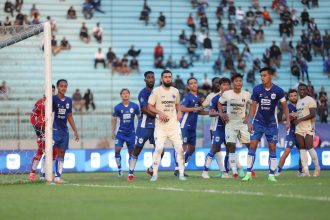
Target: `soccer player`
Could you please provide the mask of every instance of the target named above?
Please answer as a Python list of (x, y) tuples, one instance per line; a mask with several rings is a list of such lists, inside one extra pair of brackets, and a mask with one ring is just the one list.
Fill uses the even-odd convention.
[(74, 132), (75, 139), (78, 143), (79, 137), (72, 114), (72, 98), (65, 96), (67, 89), (68, 85), (67, 80), (63, 79), (57, 80), (57, 90), (58, 92), (56, 96), (53, 96), (53, 110), (54, 114), (53, 131), (53, 149), (55, 146), (57, 153), (57, 157), (55, 163), (55, 177), (54, 179), (55, 183), (63, 183), (63, 180), (61, 178), (63, 170), (64, 159), (65, 153), (69, 146), (69, 132), (67, 124), (68, 121)]
[[(44, 153), (45, 149), (45, 102), (46, 98), (44, 95), (44, 97), (40, 99), (36, 102), (32, 111), (30, 114), (30, 122), (34, 129), (36, 133), (37, 137), (37, 141), (38, 149), (32, 160), (31, 170), (28, 178), (30, 181), (34, 181), (38, 179), (35, 173), (40, 160), (42, 157)], [(55, 85), (52, 85), (52, 96), (56, 95), (55, 94)], [(53, 151), (53, 161), (56, 157), (56, 151)], [(43, 170), (40, 175), (40, 178), (43, 179), (44, 175), (44, 174)]]
[[(204, 109), (206, 108), (210, 108), (212, 98), (220, 93), (220, 78), (218, 77), (214, 77), (212, 80), (212, 91), (206, 98), (203, 102), (202, 105)], [(215, 158), (217, 163), (220, 170), (220, 172), (217, 177), (221, 177), (224, 170), (224, 166), (223, 165), (221, 152), (219, 152), (215, 154)], [(211, 117), (210, 128), (210, 134), (211, 140), (212, 142), (213, 130), (216, 119), (216, 117)]]
[(156, 114), (155, 131), (154, 130), (155, 142), (155, 150), (153, 156), (153, 175), (150, 181), (156, 181), (159, 179), (158, 174), (158, 168), (165, 143), (166, 139), (169, 139), (173, 142), (174, 148), (176, 152), (179, 169), (179, 180), (186, 180), (186, 177), (184, 177), (184, 165), (183, 156), (182, 141), (180, 125), (179, 120), (181, 119), (180, 98), (179, 92), (176, 88), (172, 87), (172, 73), (168, 70), (164, 70), (161, 74), (161, 79), (162, 85), (154, 89), (151, 94), (148, 101), (148, 110)]
[(307, 150), (310, 155), (314, 163), (315, 169), (313, 176), (316, 177), (320, 176), (320, 168), (318, 159), (317, 154), (313, 146), (313, 138), (315, 134), (315, 126), (316, 108), (317, 106), (315, 100), (311, 97), (307, 95), (307, 86), (304, 84), (300, 84), (298, 87), (298, 91), (300, 99), (298, 101), (296, 106), (297, 110), (297, 117), (295, 120), (296, 129), (295, 131), (297, 143), (299, 147), (300, 152), (300, 156), (303, 169), (303, 176), (310, 176), (308, 167), (308, 163)]
[[(182, 148), (185, 153), (184, 162), (187, 163), (192, 155), (195, 151), (196, 141), (196, 134), (198, 115), (207, 115), (209, 111), (203, 111), (203, 107), (201, 105), (201, 100), (197, 93), (198, 93), (198, 83), (196, 78), (192, 77), (187, 80), (187, 84), (189, 91), (182, 100), (181, 105), (181, 111), (183, 112), (182, 117), (180, 121), (182, 136), (183, 140), (183, 144)], [(175, 176), (179, 175), (178, 165), (176, 162), (176, 166), (174, 174)]]
[[(154, 72), (150, 71), (144, 72), (144, 80), (147, 86), (141, 90), (138, 96), (138, 99), (140, 104), (140, 108), (142, 113), (142, 117), (139, 120), (136, 132), (135, 144), (133, 152), (130, 156), (129, 165), (129, 170), (128, 181), (133, 181), (134, 177), (134, 171), (135, 167), (138, 157), (144, 146), (144, 145), (148, 139), (151, 145), (155, 144), (154, 138), (154, 134), (155, 120), (156, 114), (148, 110), (147, 106), (148, 104), (148, 100), (154, 86), (155, 82)], [(152, 166), (147, 169), (147, 173), (152, 176), (153, 175)], [(163, 156), (163, 152), (162, 154), (161, 158)]]
[[(135, 114), (139, 119), (140, 115), (140, 111), (139, 106), (135, 103), (130, 101), (130, 92), (127, 88), (123, 88), (120, 92), (121, 98), (122, 98), (122, 102), (118, 104), (114, 107), (114, 110), (112, 122), (112, 139), (115, 140), (115, 158), (118, 169), (118, 177), (122, 177), (123, 173), (121, 169), (121, 156), (120, 152), (125, 142), (126, 143), (129, 155), (131, 155), (134, 149), (135, 137), (135, 131), (134, 122)], [(119, 117), (119, 127), (116, 133), (117, 121)]]
[[(298, 99), (298, 97), (297, 90), (293, 89), (290, 89), (288, 93), (288, 97), (290, 102), (288, 105), (289, 114), (290, 120), (290, 128), (287, 132), (285, 142), (285, 149), (283, 154), (280, 159), (277, 170), (277, 175), (278, 177), (281, 173), (286, 159), (290, 153), (292, 148), (297, 145), (296, 144), (295, 127), (294, 121), (297, 117), (297, 111), (296, 106)], [(300, 163), (299, 166), (298, 176), (302, 176), (302, 169)]]
[[(225, 141), (225, 126), (223, 122), (220, 118), (220, 116), (218, 108), (218, 103), (221, 95), (219, 94), (212, 98), (211, 102), (211, 106), (209, 114), (211, 117), (215, 117), (215, 123), (213, 129), (212, 127), (213, 132), (212, 141), (212, 146), (209, 152), (206, 157), (203, 173), (202, 171), (202, 178), (207, 179), (211, 178), (210, 177), (208, 173), (209, 168), (213, 159), (214, 155), (221, 150), (221, 146)], [(220, 88), (221, 94), (230, 89), (230, 83), (231, 85), (230, 79), (226, 78), (221, 78), (220, 83)], [(224, 106), (223, 111), (226, 111), (226, 108)], [(224, 176), (221, 177), (225, 178)]]
[[(246, 113), (247, 105), (251, 105), (250, 93), (246, 91), (242, 90), (243, 82), (243, 76), (240, 74), (236, 74), (231, 77), (231, 81), (233, 85), (233, 89), (225, 91), (220, 97), (218, 106), (219, 114), (222, 120), (225, 124), (225, 131), (226, 147), (228, 148), (229, 158), (229, 164), (232, 170), (233, 178), (237, 179), (239, 175), (237, 170), (236, 157), (236, 143), (238, 140), (241, 144), (245, 144), (249, 149), (250, 141), (250, 135), (248, 131), (247, 122), (247, 118)], [(239, 169), (241, 176), (244, 176), (242, 168)], [(223, 112), (223, 108), (226, 103), (226, 112)]]
[(277, 104), (280, 102), (284, 111), (286, 122), (286, 130), (288, 130), (290, 126), (289, 115), (288, 109), (283, 89), (272, 83), (272, 77), (274, 73), (273, 68), (265, 67), (259, 70), (260, 72), (262, 83), (253, 88), (253, 92), (251, 97), (252, 103), (250, 107), (248, 122), (248, 127), (251, 134), (250, 139), (250, 147), (248, 151), (247, 162), (247, 172), (245, 176), (242, 180), (247, 181), (252, 180), (252, 176), (251, 174), (255, 158), (256, 149), (261, 137), (265, 134), (268, 143), (269, 151), (269, 175), (268, 180), (272, 182), (276, 182), (275, 174), (276, 166), (276, 145), (278, 141), (278, 126), (276, 114)]

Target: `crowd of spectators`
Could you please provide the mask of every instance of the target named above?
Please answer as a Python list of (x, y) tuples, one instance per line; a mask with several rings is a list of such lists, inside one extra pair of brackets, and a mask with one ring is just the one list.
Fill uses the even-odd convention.
[(84, 108), (87, 113), (91, 107), (92, 108), (93, 112), (96, 108), (94, 100), (94, 96), (90, 89), (88, 88), (84, 94), (83, 97), (79, 89), (76, 89), (73, 95), (72, 96), (72, 103), (74, 111), (78, 112), (82, 112)]

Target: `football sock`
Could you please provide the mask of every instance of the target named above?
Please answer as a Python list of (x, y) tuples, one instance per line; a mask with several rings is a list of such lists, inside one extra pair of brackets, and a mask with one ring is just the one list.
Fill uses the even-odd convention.
[(163, 147), (159, 147), (158, 149), (156, 146), (153, 156), (153, 176), (158, 176), (158, 169), (161, 158), (161, 154), (163, 149)]
[(242, 168), (242, 166), (239, 160), (239, 157), (237, 153), (235, 153), (236, 159), (237, 168), (240, 169)]
[(251, 149), (248, 150), (247, 163), (247, 172), (251, 173), (251, 172), (253, 169), (254, 162), (255, 160), (255, 155), (256, 151)]
[(314, 148), (310, 149), (309, 148), (308, 152), (310, 155), (314, 164), (315, 168), (316, 169), (320, 169), (318, 158), (317, 154)]
[(277, 171), (279, 173), (281, 173), (282, 169), (282, 167), (278, 166)]
[(186, 164), (189, 160), (192, 154), (192, 152), (191, 154), (188, 150), (187, 152), (186, 150), (184, 158), (184, 161)]
[(129, 174), (134, 174), (134, 171), (138, 157), (137, 157), (133, 155), (130, 156), (129, 165)]
[(180, 169), (179, 168), (179, 165), (177, 161), (177, 154), (175, 150), (174, 155), (175, 169), (176, 170)]
[(226, 153), (224, 161), (224, 166), (226, 174), (227, 173), (229, 172), (229, 155), (230, 154)]
[(237, 174), (236, 155), (235, 153), (229, 153), (229, 164), (232, 170), (233, 175), (234, 174)]
[(303, 172), (308, 175), (309, 173), (308, 164), (308, 160), (307, 151), (305, 149), (301, 149), (300, 151), (301, 165), (302, 163)]
[(208, 154), (207, 154), (204, 167), (204, 171), (208, 171), (211, 164), (214, 156), (215, 154), (215, 153), (211, 148)]
[(274, 176), (275, 172), (277, 159), (276, 156), (276, 152), (270, 152), (269, 155), (269, 176)]
[(177, 146), (174, 146), (176, 153), (177, 160), (179, 173), (179, 176), (184, 176), (184, 159), (183, 150), (181, 145)]
[(121, 170), (121, 157), (120, 153), (115, 153), (115, 158), (118, 169), (119, 170)]
[(221, 152), (222, 151), (218, 152), (215, 154), (215, 159), (220, 170), (222, 172), (224, 171), (223, 160)]
[(55, 162), (55, 177), (59, 177), (60, 178), (62, 174), (63, 170), (64, 158), (57, 158)]

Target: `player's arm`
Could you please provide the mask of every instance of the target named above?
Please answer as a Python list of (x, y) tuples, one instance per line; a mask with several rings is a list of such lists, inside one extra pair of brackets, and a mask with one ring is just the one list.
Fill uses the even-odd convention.
[(148, 109), (147, 105), (143, 106), (141, 106), (141, 110), (143, 114), (145, 114), (149, 117), (155, 118), (156, 116), (156, 114), (152, 112)]
[[(199, 113), (197, 114), (202, 115), (209, 115), (209, 111), (203, 109), (197, 112)], [(203, 107), (202, 106), (202, 108), (203, 108)]]
[(115, 132), (117, 124), (117, 118), (118, 117), (114, 116), (112, 118), (112, 137), (111, 137), (114, 141), (115, 137)]
[(78, 143), (79, 140), (79, 136), (77, 132), (76, 126), (73, 118), (72, 113), (68, 113), (68, 121), (70, 125), (74, 132), (75, 138), (75, 139)]
[(152, 94), (149, 96), (147, 108), (150, 112), (156, 115), (156, 118), (159, 118), (161, 121), (166, 122), (169, 120), (168, 116), (163, 112), (157, 109), (156, 108), (156, 104), (157, 96), (153, 91)]
[(182, 115), (180, 103), (176, 103), (175, 108), (176, 106), (177, 116), (177, 120), (180, 121)]
[(218, 102), (218, 107), (219, 113), (218, 113), (222, 121), (226, 124), (229, 120), (228, 115), (225, 113), (223, 113), (223, 106), (221, 102)]
[(316, 116), (316, 108), (309, 108), (310, 114), (306, 116), (299, 119), (295, 120), (295, 123), (296, 125), (303, 121), (309, 120), (315, 118)]
[(290, 117), (287, 103), (284, 97), (284, 101), (281, 101), (281, 103), (284, 113), (286, 120), (285, 124), (286, 128), (286, 130), (290, 129)]
[(256, 113), (257, 105), (257, 101), (253, 100), (251, 105), (250, 106), (248, 118), (248, 128), (250, 133), (254, 132), (253, 131), (253, 119)]

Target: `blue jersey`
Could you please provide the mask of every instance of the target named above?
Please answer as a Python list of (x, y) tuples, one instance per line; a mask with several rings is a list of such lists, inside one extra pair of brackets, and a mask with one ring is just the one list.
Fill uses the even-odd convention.
[(272, 86), (269, 90), (266, 90), (263, 85), (264, 84), (261, 84), (254, 87), (251, 99), (252, 100), (257, 102), (257, 110), (256, 114), (253, 120), (257, 122), (261, 125), (266, 127), (269, 126), (277, 126), (277, 119), (276, 112), (277, 104), (278, 104), (280, 100), (285, 100), (284, 93), (283, 89), (274, 84)]
[(53, 99), (52, 110), (53, 108), (54, 115), (53, 130), (58, 131), (62, 131), (68, 133), (67, 118), (69, 117), (67, 117), (69, 113), (72, 113), (72, 99), (69, 97), (65, 96), (63, 100), (62, 100), (56, 95), (51, 99)]
[[(295, 106), (291, 103), (289, 103), (288, 106), (289, 114), (293, 112), (297, 112), (297, 110)], [(294, 120), (290, 120), (290, 127), (289, 132), (294, 134), (295, 132), (295, 127)]]
[[(221, 96), (219, 93), (218, 95), (214, 96), (211, 101), (210, 106), (210, 110), (215, 110), (213, 111), (219, 112), (218, 107), (218, 103)], [(224, 128), (225, 126), (223, 122), (219, 116), (217, 116), (216, 119), (215, 127), (211, 129), (214, 131), (219, 128), (221, 127)], [(222, 106), (223, 113), (226, 113), (227, 103), (224, 103)]]
[(130, 102), (129, 103), (126, 107), (124, 104), (120, 103), (119, 104), (115, 106), (113, 115), (114, 117), (118, 117), (120, 120), (120, 122), (118, 132), (125, 134), (130, 134), (135, 133), (134, 123), (134, 119), (135, 115), (140, 115), (140, 111), (138, 106), (136, 103)]
[[(192, 111), (194, 112), (183, 112), (183, 114), (180, 122), (181, 126), (181, 128), (192, 129), (196, 129), (197, 122), (198, 116), (198, 112), (196, 111)], [(181, 102), (181, 105), (186, 106), (184, 107), (190, 108), (197, 107), (199, 104), (199, 96), (197, 95), (191, 94), (193, 93), (188, 92)]]
[[(138, 127), (145, 128), (154, 128), (155, 126), (155, 118), (148, 116), (148, 115), (141, 112), (141, 117), (138, 122)], [(147, 106), (148, 104), (148, 100), (150, 95), (152, 91), (146, 88), (145, 88), (141, 90), (138, 96), (139, 103), (140, 105), (141, 110), (143, 106)]]

